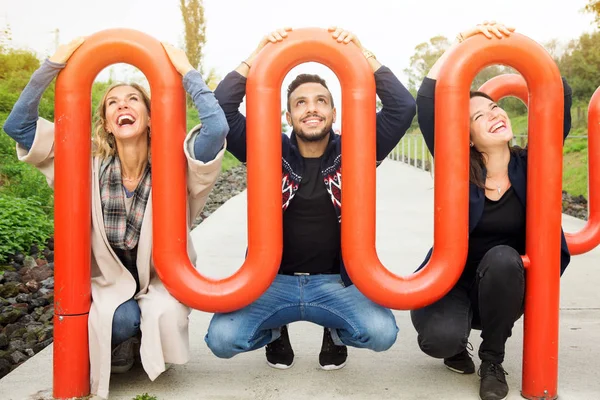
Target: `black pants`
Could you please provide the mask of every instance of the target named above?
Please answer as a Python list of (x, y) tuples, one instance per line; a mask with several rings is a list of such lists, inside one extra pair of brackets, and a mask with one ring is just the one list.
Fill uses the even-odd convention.
[(514, 323), (523, 313), (525, 286), (525, 273), (521, 257), (516, 250), (508, 246), (496, 246), (487, 252), (478, 266), (475, 278), (471, 283), (460, 280), (451, 291), (435, 303), (420, 309), (411, 311), (411, 318), (414, 326), (418, 333), (418, 343), (422, 351), (435, 358), (447, 358), (455, 355), (464, 350), (467, 344), (471, 328), (481, 330), (482, 342), (479, 351), (480, 360), (502, 363), (504, 359), (506, 341), (510, 337)]

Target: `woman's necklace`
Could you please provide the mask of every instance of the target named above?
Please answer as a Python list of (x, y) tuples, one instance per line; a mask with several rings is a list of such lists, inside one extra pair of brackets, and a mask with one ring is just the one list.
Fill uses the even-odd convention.
[[(486, 179), (490, 180), (496, 187), (496, 189), (498, 193), (498, 195), (500, 195), (502, 190), (502, 185), (498, 184), (495, 180), (488, 176), (486, 176)], [(503, 178), (508, 175), (508, 172), (502, 177)]]

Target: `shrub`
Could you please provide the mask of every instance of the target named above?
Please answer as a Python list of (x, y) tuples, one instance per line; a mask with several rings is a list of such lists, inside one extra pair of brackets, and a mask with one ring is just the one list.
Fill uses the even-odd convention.
[(46, 214), (40, 209), (41, 203), (35, 199), (25, 199), (4, 195), (0, 195), (0, 263), (6, 261), (9, 255), (13, 254), (18, 251), (23, 252), (27, 252), (32, 244), (43, 245), (53, 232), (53, 224)]

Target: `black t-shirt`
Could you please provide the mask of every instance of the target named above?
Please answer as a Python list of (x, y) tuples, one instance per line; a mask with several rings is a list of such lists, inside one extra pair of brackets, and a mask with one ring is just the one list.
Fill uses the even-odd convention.
[(500, 199), (496, 201), (486, 198), (483, 213), (481, 218), (477, 225), (469, 236), (469, 244), (467, 262), (463, 273), (461, 279), (472, 280), (475, 276), (478, 265), (486, 253), (492, 248), (499, 245), (506, 245), (512, 247), (522, 256), (525, 252), (525, 209), (521, 204), (512, 186), (511, 186)]
[(325, 184), (320, 170), (321, 158), (304, 158), (304, 171), (301, 183), (293, 199), (283, 215), (283, 252), (280, 273), (291, 274), (298, 272), (317, 274), (331, 274), (340, 272), (340, 227), (335, 210)]

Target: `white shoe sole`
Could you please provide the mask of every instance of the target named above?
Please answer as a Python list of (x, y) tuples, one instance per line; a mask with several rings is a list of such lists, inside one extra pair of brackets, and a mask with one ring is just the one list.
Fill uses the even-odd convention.
[(131, 364), (129, 364), (122, 366), (111, 366), (111, 373), (114, 374), (122, 374), (127, 372), (133, 368), (134, 363), (132, 360)]
[(282, 364), (276, 363), (278, 364), (269, 363), (271, 362), (267, 361), (267, 364), (271, 367), (275, 369), (284, 370), (291, 368), (294, 364), (295, 360), (294, 361), (293, 359), (292, 364), (288, 365)]
[(456, 369), (445, 364), (444, 365), (445, 367), (451, 371), (452, 371), (459, 374), (468, 375), (474, 374), (474, 372), (468, 373), (467, 373), (462, 370)]
[(337, 370), (344, 368), (346, 366), (346, 362), (343, 363), (339, 365), (332, 364), (328, 365), (321, 365), (319, 364), (321, 369), (324, 370), (328, 371)]

